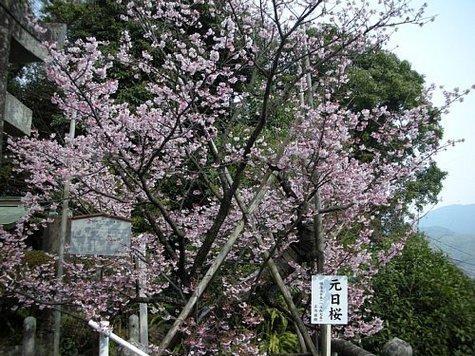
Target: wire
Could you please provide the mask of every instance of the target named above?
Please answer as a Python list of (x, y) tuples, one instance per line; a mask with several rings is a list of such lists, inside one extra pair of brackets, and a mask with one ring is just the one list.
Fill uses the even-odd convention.
[(425, 234), (430, 240), (434, 241), (451, 248), (457, 251), (465, 254), (475, 259), (475, 257), (474, 255), (460, 249), (448, 243), (443, 242), (440, 240), (441, 238), (449, 236), (450, 235), (444, 235), (439, 238), (439, 239), (434, 238), (426, 234)]

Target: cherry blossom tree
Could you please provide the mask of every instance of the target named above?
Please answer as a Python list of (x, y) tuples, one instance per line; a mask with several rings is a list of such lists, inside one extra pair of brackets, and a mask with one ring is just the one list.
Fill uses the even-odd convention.
[[(302, 346), (315, 353), (309, 319), (309, 284), (313, 273), (350, 275), (350, 324), (334, 330), (336, 336), (347, 338), (376, 333), (383, 325), (364, 305), (372, 296), (371, 277), (405, 246), (402, 239), (387, 249), (376, 249), (371, 224), (380, 209), (392, 203), (398, 190), (432, 163), (433, 155), (443, 148), (435, 131), (429, 129), (434, 110), (442, 111), (466, 92), (447, 93), (447, 106), (436, 110), (429, 101), (433, 87), (428, 89), (419, 107), (396, 112), (381, 106), (355, 113), (340, 102), (351, 97), (351, 92), (342, 92), (348, 80), (347, 71), (354, 57), (372, 47), (380, 48), (399, 24), (425, 24), (424, 8), (412, 9), (405, 0), (355, 1), (308, 0), (296, 1), (219, 1), (117, 0), (125, 9), (122, 19), (142, 27), (140, 39), (124, 31), (120, 47), (113, 53), (101, 51), (106, 44), (90, 38), (79, 40), (60, 51), (50, 46), (51, 57), (47, 64), (48, 77), (59, 87), (53, 100), (66, 118), (77, 123), (77, 137), (40, 139), (34, 136), (10, 142), (19, 170), (28, 174), (29, 193), (22, 199), (29, 212), (11, 229), (1, 228), (1, 282), (6, 292), (17, 297), (21, 303), (53, 307), (57, 304), (91, 318), (110, 318), (140, 302), (151, 302), (157, 315), (174, 323), (167, 325), (168, 334), (151, 347), (158, 353), (175, 346), (197, 354), (222, 351), (243, 354), (259, 354), (256, 329), (263, 320), (257, 296), (270, 286), (278, 286), (274, 294), (281, 294)], [(133, 219), (133, 237), (130, 255), (112, 258), (71, 256), (63, 262), (64, 278), (55, 278), (56, 260), (53, 253), (44, 262), (33, 266), (23, 263), (28, 249), (25, 239), (46, 225), (61, 208), (63, 184), (70, 181), (70, 205), (74, 214), (104, 213)], [(128, 80), (142, 84), (144, 92), (138, 104), (122, 100), (116, 95), (123, 82), (117, 74), (120, 68), (127, 69)], [(145, 297), (137, 297), (137, 258), (146, 262)], [(360, 132), (370, 132), (373, 145), (365, 146)], [(141, 254), (139, 245), (146, 242), (146, 255)]]

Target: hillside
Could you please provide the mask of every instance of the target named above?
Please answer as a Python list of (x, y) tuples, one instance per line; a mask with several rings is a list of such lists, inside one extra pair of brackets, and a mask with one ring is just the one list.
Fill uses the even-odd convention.
[(451, 205), (442, 207), (431, 211), (422, 218), (419, 223), (420, 227), (434, 227), (434, 226), (446, 228), (458, 234), (475, 234), (475, 204), (471, 204), (469, 205)]
[(420, 228), (429, 238), (429, 242), (433, 248), (442, 250), (452, 259), (454, 263), (462, 269), (473, 278), (475, 278), (475, 204), (469, 205), (452, 205), (436, 209), (428, 213), (419, 223)]

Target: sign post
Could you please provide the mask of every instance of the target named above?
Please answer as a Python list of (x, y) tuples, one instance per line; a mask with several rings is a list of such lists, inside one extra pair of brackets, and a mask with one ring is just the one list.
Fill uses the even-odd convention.
[[(101, 214), (91, 215), (79, 216), (71, 218), (70, 246), (68, 252), (75, 255), (93, 255), (114, 256), (127, 255), (130, 251), (131, 221), (127, 219)], [(139, 319), (140, 341), (141, 346), (146, 353), (149, 347), (148, 334), (148, 308), (147, 303), (140, 302), (139, 305)], [(138, 285), (139, 293), (139, 297), (145, 297), (144, 291), (146, 280), (146, 268), (145, 264), (146, 250), (146, 243), (142, 241), (140, 247), (140, 255), (137, 259), (137, 266), (139, 274)]]
[(346, 276), (338, 276), (312, 275), (311, 292), (311, 324), (322, 324), (323, 343), (322, 348), (324, 352), (323, 356), (331, 356), (331, 325), (344, 325), (348, 323), (348, 284)]

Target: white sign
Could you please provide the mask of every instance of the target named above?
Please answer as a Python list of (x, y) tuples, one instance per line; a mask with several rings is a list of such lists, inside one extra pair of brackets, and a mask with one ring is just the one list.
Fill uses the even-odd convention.
[(126, 219), (98, 215), (100, 216), (93, 216), (75, 217), (71, 219), (70, 244), (68, 251), (70, 254), (83, 255), (107, 255), (111, 256), (124, 255), (128, 253), (130, 248), (131, 222)]
[(334, 276), (317, 275), (312, 276), (311, 297), (311, 324), (321, 324), (340, 325), (348, 323), (348, 284), (346, 276)]

